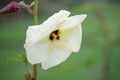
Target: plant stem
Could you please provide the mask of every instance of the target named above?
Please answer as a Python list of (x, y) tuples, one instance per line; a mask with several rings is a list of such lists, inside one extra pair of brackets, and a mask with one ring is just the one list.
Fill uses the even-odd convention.
[(34, 8), (34, 24), (37, 25), (38, 21), (38, 0), (33, 0), (35, 1)]
[(35, 64), (33, 65), (34, 71), (34, 79), (32, 80), (36, 80), (37, 76), (37, 64)]
[[(34, 8), (34, 24), (37, 25), (38, 23), (38, 0), (33, 0), (35, 1)], [(33, 64), (34, 75), (34, 79), (32, 80), (36, 80), (37, 78), (37, 64), (35, 64), (34, 66)]]

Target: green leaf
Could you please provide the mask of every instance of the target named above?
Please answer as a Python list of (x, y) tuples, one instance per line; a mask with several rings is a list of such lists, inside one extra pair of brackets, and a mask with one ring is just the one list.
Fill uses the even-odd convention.
[(30, 3), (32, 4), (27, 4), (23, 1), (20, 1), (19, 4), (20, 5), (27, 8), (31, 8), (35, 3), (34, 1), (32, 2)]
[(30, 9), (35, 3), (34, 1), (29, 5)]
[(25, 1), (20, 1), (19, 4), (20, 5), (24, 7), (30, 7), (28, 5), (23, 2)]
[(19, 55), (13, 58), (11, 58), (7, 59), (7, 62), (20, 62), (18, 61), (22, 62), (25, 62), (26, 64), (27, 60), (27, 59), (25, 55), (23, 54), (21, 55)]

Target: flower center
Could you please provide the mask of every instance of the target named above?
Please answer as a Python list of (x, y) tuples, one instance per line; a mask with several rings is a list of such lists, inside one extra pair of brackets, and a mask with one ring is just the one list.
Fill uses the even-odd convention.
[(59, 35), (60, 31), (58, 30), (56, 30), (52, 32), (51, 33), (49, 37), (50, 40), (55, 40), (53, 39), (60, 40), (60, 36)]

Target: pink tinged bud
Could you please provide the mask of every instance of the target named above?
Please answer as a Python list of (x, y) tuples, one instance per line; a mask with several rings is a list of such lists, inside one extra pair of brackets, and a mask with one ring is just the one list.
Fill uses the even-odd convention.
[(15, 1), (14, 1), (10, 3), (6, 6), (0, 10), (0, 14), (5, 14), (15, 12), (17, 12), (20, 8), (17, 2)]

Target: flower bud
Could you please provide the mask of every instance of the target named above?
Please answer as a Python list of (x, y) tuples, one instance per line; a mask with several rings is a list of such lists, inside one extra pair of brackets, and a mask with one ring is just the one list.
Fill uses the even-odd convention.
[(0, 14), (5, 14), (15, 12), (17, 12), (20, 8), (17, 2), (16, 1), (12, 1), (14, 2), (11, 2), (3, 8), (0, 10)]
[(26, 80), (33, 80), (34, 78), (34, 73), (32, 71), (28, 71), (25, 75)]

